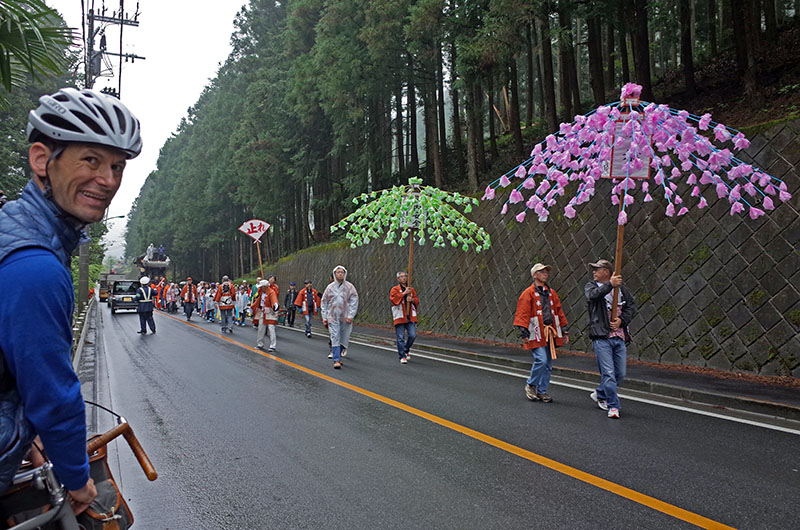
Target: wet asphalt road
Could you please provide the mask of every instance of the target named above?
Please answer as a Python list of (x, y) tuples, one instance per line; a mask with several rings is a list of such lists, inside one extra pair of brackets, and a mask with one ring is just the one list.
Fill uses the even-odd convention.
[[(394, 352), (351, 343), (343, 370), (333, 370), (327, 355), (327, 340), (317, 322), (313, 339), (279, 326), (277, 356), (298, 366), (287, 365), (253, 350), (255, 328), (236, 328), (233, 335), (219, 336), (219, 325), (156, 313), (157, 335), (137, 336), (138, 320), (136, 313), (111, 314), (101, 304), (100, 370), (100, 400), (128, 418), (160, 474), (158, 481), (148, 482), (123, 442), (117, 442), (111, 464), (141, 529), (304, 528), (361, 529), (474, 528), (663, 529), (695, 527), (679, 517), (705, 516), (707, 525), (716, 522), (738, 528), (797, 528), (800, 521), (800, 436), (634, 402), (624, 403), (621, 421), (608, 420), (582, 390), (553, 386), (554, 404), (531, 403), (524, 398), (524, 379), (418, 358), (401, 367)], [(572, 468), (560, 473), (517, 455), (526, 450)], [(611, 492), (616, 484), (650, 497), (640, 504)], [(480, 440), (481, 434), (511, 445), (501, 449)], [(404, 405), (434, 416), (434, 422), (403, 410)], [(591, 485), (570, 475), (588, 472)], [(345, 388), (320, 376), (332, 377), (355, 387)], [(665, 513), (653, 507), (658, 500), (669, 504)], [(435, 422), (438, 417), (453, 423), (448, 427)]]

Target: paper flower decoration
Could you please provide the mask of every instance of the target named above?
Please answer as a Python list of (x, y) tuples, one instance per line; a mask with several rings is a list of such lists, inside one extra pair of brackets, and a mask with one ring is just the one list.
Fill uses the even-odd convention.
[[(562, 209), (567, 218), (576, 216), (576, 207), (588, 201), (595, 193), (596, 183), (602, 178), (613, 178), (610, 201), (619, 207), (617, 222), (623, 226), (629, 217), (626, 211), (635, 201), (637, 195), (645, 202), (651, 201), (655, 190), (650, 188), (650, 180), (667, 201), (666, 216), (681, 216), (687, 214), (691, 205), (704, 209), (708, 202), (702, 194), (711, 192), (730, 202), (730, 215), (745, 212), (754, 219), (775, 208), (775, 200), (785, 202), (791, 198), (785, 182), (737, 158), (734, 153), (749, 147), (749, 142), (743, 133), (712, 120), (710, 113), (701, 116), (640, 100), (641, 86), (629, 83), (622, 88), (620, 101), (603, 106), (560, 126), (559, 130), (534, 147), (529, 158), (487, 186), (482, 200), (494, 200), (496, 188), (516, 184), (500, 213), (511, 212), (520, 223), (529, 209), (541, 220), (546, 222), (552, 208), (566, 196), (569, 186), (571, 195)], [(693, 198), (685, 201), (684, 193)]]

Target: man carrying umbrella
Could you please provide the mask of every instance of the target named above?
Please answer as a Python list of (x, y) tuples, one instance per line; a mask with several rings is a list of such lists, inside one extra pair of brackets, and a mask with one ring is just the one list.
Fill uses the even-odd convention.
[[(622, 275), (612, 275), (613, 265), (607, 260), (602, 259), (589, 264), (593, 274), (593, 280), (587, 283), (584, 288), (588, 306), (590, 328), (589, 332), (601, 377), (600, 385), (589, 395), (602, 410), (608, 410), (608, 417), (617, 420), (620, 416), (620, 403), (617, 393), (617, 387), (622, 385), (626, 374), (626, 344), (631, 341), (628, 326), (636, 313), (635, 302), (630, 292), (622, 282)], [(611, 316), (613, 294), (617, 294), (617, 313)]]
[(555, 356), (555, 347), (564, 345), (569, 342), (566, 330), (567, 320), (557, 293), (547, 283), (551, 267), (537, 262), (530, 270), (533, 282), (519, 297), (515, 315), (514, 324), (520, 331), (520, 336), (524, 341), (524, 348), (532, 351), (534, 361), (525, 389), (526, 396), (529, 400), (549, 403), (554, 400), (547, 392), (549, 388), (552, 365), (552, 360)]
[(341, 357), (342, 351), (348, 347), (350, 334), (352, 330), (352, 323), (357, 311), (359, 302), (358, 295), (354, 285), (346, 280), (347, 270), (341, 265), (337, 265), (333, 270), (334, 280), (326, 287), (321, 301), (323, 325), (327, 326), (329, 330), (332, 348), (333, 367), (338, 370), (342, 365)]
[(408, 274), (401, 270), (396, 276), (398, 283), (391, 289), (389, 297), (390, 298), (393, 321), (396, 331), (397, 346), (400, 362), (405, 365), (410, 357), (409, 353), (416, 337), (417, 309), (419, 300), (413, 287), (408, 286)]

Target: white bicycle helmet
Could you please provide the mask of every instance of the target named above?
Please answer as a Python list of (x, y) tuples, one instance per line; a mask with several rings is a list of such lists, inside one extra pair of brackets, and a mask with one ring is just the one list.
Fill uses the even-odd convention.
[(127, 154), (128, 158), (135, 158), (141, 151), (142, 145), (139, 122), (126, 106), (115, 97), (85, 89), (63, 88), (52, 95), (40, 96), (38, 109), (30, 111), (27, 129), (28, 141), (34, 142), (39, 135), (60, 142), (74, 142), (96, 144), (121, 150)]

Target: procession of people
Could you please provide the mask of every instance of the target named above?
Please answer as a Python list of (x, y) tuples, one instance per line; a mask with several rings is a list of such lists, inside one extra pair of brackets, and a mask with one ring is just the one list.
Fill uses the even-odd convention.
[[(276, 328), (281, 325), (294, 329), (295, 315), (299, 313), (304, 319), (304, 335), (312, 338), (312, 323), (318, 315), (329, 337), (327, 358), (332, 360), (334, 370), (343, 367), (359, 303), (358, 289), (347, 278), (347, 268), (338, 264), (332, 271), (328, 284), (321, 295), (314, 287), (312, 280), (306, 279), (301, 290), (293, 280), (282, 296), (274, 273), (251, 284), (243, 280), (238, 286), (225, 274), (217, 281), (201, 281), (195, 284), (190, 276), (180, 284), (142, 277), (138, 295), (141, 328), (137, 333), (147, 335), (147, 325), (155, 334), (155, 325), (152, 318), (153, 309), (175, 314), (181, 305), (188, 322), (196, 310), (204, 320), (220, 324), (220, 333), (233, 334), (233, 326), (246, 326), (248, 318), (257, 330), (255, 347), (271, 353), (279, 352)], [(617, 388), (623, 384), (626, 374), (626, 345), (632, 340), (628, 326), (636, 313), (635, 301), (619, 275), (614, 275), (612, 262), (602, 259), (587, 265), (592, 277), (583, 288), (590, 318), (589, 334), (597, 361), (600, 383), (590, 395), (591, 400), (612, 419), (620, 419), (621, 411)], [(549, 403), (555, 401), (549, 392), (553, 361), (557, 358), (556, 349), (569, 343), (568, 320), (558, 294), (549, 281), (553, 272), (553, 266), (537, 263), (530, 270), (532, 283), (519, 294), (513, 321), (525, 350), (530, 350), (533, 362), (525, 387), (525, 397), (531, 401)], [(416, 340), (420, 299), (415, 289), (408, 284), (407, 271), (397, 271), (395, 284), (389, 289), (387, 311), (395, 330), (397, 355), (401, 366), (409, 363), (412, 348)], [(612, 316), (612, 294), (617, 291), (617, 312)]]

